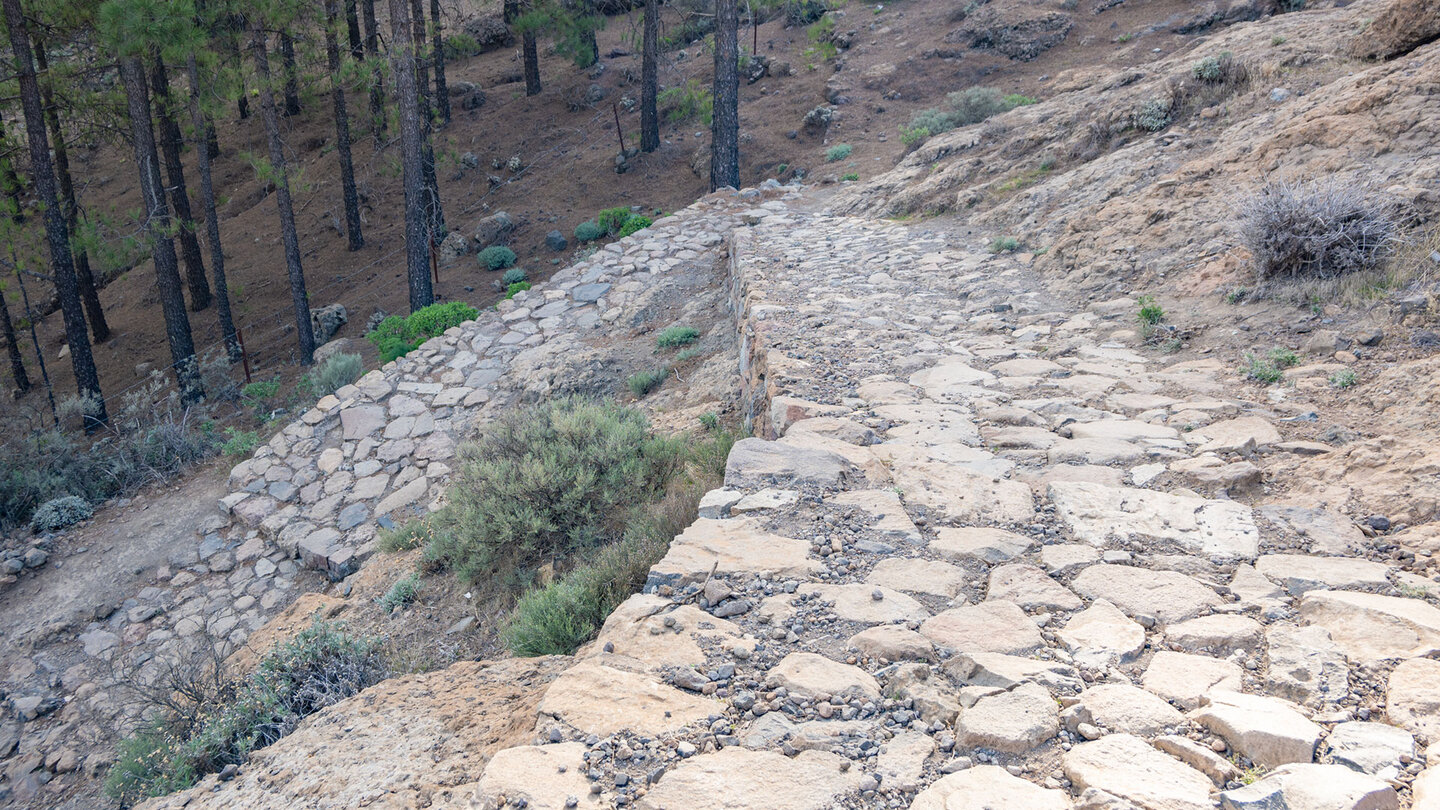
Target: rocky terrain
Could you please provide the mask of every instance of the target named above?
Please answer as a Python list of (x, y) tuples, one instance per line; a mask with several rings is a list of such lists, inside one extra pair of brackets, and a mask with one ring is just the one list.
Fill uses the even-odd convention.
[[(509, 404), (574, 391), (619, 390), (627, 374), (649, 365), (654, 330), (682, 322), (702, 327), (708, 355), (642, 403), (662, 428), (680, 429), (708, 410), (736, 408), (755, 434), (734, 446), (724, 478), (645, 583), (574, 657), (469, 661), (389, 680), (316, 714), (240, 768), (144, 807), (771, 808), (1074, 808), (1078, 810), (1369, 810), (1440, 807), (1440, 498), (1434, 406), (1440, 378), (1425, 252), (1402, 255), (1406, 282), (1364, 309), (1325, 300), (1303, 310), (1275, 299), (1219, 301), (1213, 292), (1248, 278), (1223, 195), (1272, 170), (1371, 174), (1406, 202), (1420, 244), (1436, 214), (1432, 79), (1440, 44), (1392, 45), (1425, 25), (1393, 22), (1421, 3), (1365, 1), (1222, 27), (1188, 51), (1122, 75), (1057, 76), (1066, 93), (930, 140), (887, 175), (828, 194), (791, 185), (719, 192), (603, 250), (322, 401), (232, 471), (216, 517), (161, 579), (107, 610), (11, 635), (26, 653), (5, 680), (13, 718), (0, 733), (5, 798), (20, 807), (92, 806), (111, 733), (134, 719), (113, 683), (182, 655), (190, 638), (260, 649), (314, 615), (356, 617), (398, 566), (375, 550), (376, 528), (442, 504), (456, 445)], [(1020, 189), (986, 186), (1110, 109), (1126, 109), (1205, 54), (1227, 50), (1247, 59), (1261, 46), (1288, 54), (1208, 115), (1204, 106), (1159, 135), (1129, 133), (1092, 157), (1068, 156)], [(1293, 349), (1298, 363), (1268, 387), (1245, 378), (1246, 353)], [(1158, 342), (1136, 317), (1150, 294), (1171, 313)], [(1026, 237), (1020, 250), (993, 252), (986, 245), (1004, 234)], [(434, 627), (466, 636), (466, 616), (445, 614)]]

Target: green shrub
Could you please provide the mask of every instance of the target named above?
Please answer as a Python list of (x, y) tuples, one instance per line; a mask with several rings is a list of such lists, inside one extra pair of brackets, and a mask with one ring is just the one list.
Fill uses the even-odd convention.
[(242, 401), (249, 406), (259, 408), (268, 404), (279, 392), (280, 384), (278, 379), (252, 382), (243, 387), (240, 394)]
[(528, 275), (524, 269), (516, 267), (512, 267), (503, 274), (501, 280), (502, 284), (507, 286), (528, 280)]
[(1283, 371), (1298, 364), (1301, 360), (1293, 351), (1283, 348), (1274, 348), (1263, 358), (1250, 354), (1246, 354), (1246, 363), (1242, 370), (1245, 377), (1249, 379), (1267, 384), (1279, 383), (1283, 378)]
[(244, 431), (231, 426), (225, 428), (226, 441), (221, 445), (220, 452), (228, 456), (245, 456), (254, 451), (260, 445), (260, 437), (257, 431)]
[(858, 181), (859, 177), (858, 173), (851, 172), (844, 175), (841, 178), (842, 181)]
[(500, 270), (514, 265), (517, 257), (513, 250), (505, 246), (493, 245), (480, 251), (477, 256), (480, 266), (492, 271)]
[(384, 612), (388, 614), (398, 608), (406, 606), (414, 602), (418, 597), (420, 586), (420, 579), (418, 573), (412, 571), (395, 582), (379, 600), (379, 605)]
[(575, 550), (595, 546), (614, 535), (615, 519), (630, 505), (651, 499), (681, 463), (681, 443), (652, 436), (645, 415), (637, 409), (578, 398), (564, 398), (521, 408), (492, 423), (475, 443), (461, 447), (457, 472), (446, 507), (432, 516), (432, 538), (425, 547), (426, 560), (449, 567), (472, 583), (497, 578), (502, 582), (524, 582), (528, 573), (545, 561), (558, 559)]
[(638, 398), (642, 398), (662, 384), (669, 374), (669, 368), (661, 367), (638, 372), (627, 378), (627, 388)]
[(448, 329), (472, 319), (478, 314), (478, 310), (463, 302), (456, 301), (434, 304), (415, 311), (409, 317), (389, 316), (366, 336), (379, 350), (382, 364), (390, 362), (409, 353), (427, 340), (444, 333)]
[(1137, 298), (1137, 303), (1139, 307), (1138, 318), (1142, 325), (1153, 326), (1160, 324), (1165, 318), (1165, 312), (1152, 296), (1142, 295)]
[(477, 40), (468, 34), (461, 31), (445, 37), (442, 44), (443, 53), (446, 60), (454, 60), (471, 57), (480, 53), (481, 48)]
[(987, 249), (990, 253), (997, 254), (1017, 251), (1020, 247), (1020, 241), (1014, 237), (1008, 236), (1002, 236), (994, 239), (988, 244)]
[(1215, 56), (1207, 56), (1194, 63), (1191, 72), (1193, 77), (1200, 81), (1208, 83), (1217, 83), (1223, 79), (1223, 73), (1220, 59)]
[[(241, 680), (229, 679), (221, 670), (208, 678), (201, 675), (194, 683), (209, 682), (209, 688), (157, 699), (160, 714), (117, 746), (117, 759), (107, 775), (103, 791), (124, 805), (189, 787), (206, 774), (217, 772), (229, 764), (242, 764), (251, 753), (270, 744), (292, 731), (301, 719), (379, 682), (387, 673), (377, 641), (349, 636), (341, 626), (317, 621), (290, 640), (274, 647), (262, 658), (254, 673)], [(183, 713), (175, 708), (182, 702), (190, 702)]]
[(825, 154), (825, 158), (826, 162), (834, 162), (842, 160), (850, 156), (854, 149), (848, 144), (838, 144), (828, 148)]
[(618, 235), (621, 237), (629, 236), (652, 225), (653, 221), (648, 217), (641, 215), (633, 215), (628, 218), (620, 229)]
[(1172, 120), (1171, 112), (1173, 104), (1168, 100), (1153, 98), (1140, 103), (1132, 113), (1131, 118), (1132, 124), (1135, 128), (1150, 132), (1158, 132), (1169, 126)]
[(685, 326), (672, 326), (662, 331), (657, 338), (657, 345), (661, 348), (670, 348), (689, 345), (699, 339), (701, 333), (696, 328)]
[(601, 210), (594, 219), (598, 226), (608, 235), (614, 235), (618, 233), (632, 216), (632, 211), (627, 207), (621, 206)]
[(913, 123), (910, 126), (902, 127), (900, 133), (901, 143), (908, 147), (916, 146), (922, 143), (932, 135), (932, 131), (928, 128), (923, 126), (918, 126)]
[(338, 353), (328, 357), (313, 369), (309, 376), (311, 390), (318, 398), (334, 393), (341, 388), (354, 382), (364, 373), (364, 364), (360, 354)]
[(93, 516), (93, 509), (85, 499), (71, 495), (50, 499), (36, 509), (31, 519), (31, 529), (36, 532), (46, 532), (68, 527)]
[(1292, 350), (1284, 348), (1274, 348), (1269, 353), (1268, 358), (1270, 362), (1278, 368), (1283, 369), (1287, 369), (1295, 366), (1299, 364), (1300, 360), (1299, 356)]
[(958, 128), (975, 124), (1012, 109), (1037, 103), (1037, 99), (1019, 94), (1002, 94), (999, 90), (989, 87), (974, 87), (952, 93), (947, 96), (947, 109), (930, 108), (917, 113), (912, 119), (908, 127), (902, 128), (901, 139), (908, 146), (917, 145), (932, 136)]
[(1358, 383), (1358, 377), (1355, 371), (1351, 369), (1342, 369), (1331, 374), (1328, 379), (1332, 386), (1339, 389), (1346, 389), (1352, 387)]
[(531, 289), (533, 285), (527, 281), (519, 281), (508, 285), (506, 291), (506, 300), (512, 299), (520, 292)]
[(713, 115), (713, 97), (711, 89), (697, 79), (689, 79), (684, 86), (672, 87), (660, 92), (656, 97), (658, 111), (672, 123), (680, 123), (697, 117), (707, 126), (711, 124)]
[(607, 234), (606, 230), (593, 221), (586, 221), (577, 226), (574, 231), (574, 235), (577, 241), (582, 242), (589, 242), (594, 241), (603, 237)]

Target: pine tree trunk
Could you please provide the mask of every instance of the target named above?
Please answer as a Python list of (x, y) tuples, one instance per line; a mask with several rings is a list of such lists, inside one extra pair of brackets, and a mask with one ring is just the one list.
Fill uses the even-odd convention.
[(188, 316), (186, 312), (177, 256), (170, 235), (171, 219), (160, 174), (158, 154), (151, 124), (151, 110), (144, 67), (139, 56), (124, 57), (120, 63), (120, 76), (125, 91), (143, 203), (147, 213), (145, 226), (151, 242), (158, 286), (172, 359), (183, 401), (191, 404), (204, 398)]
[(190, 206), (181, 153), (183, 137), (172, 109), (167, 71), (158, 50), (152, 54), (151, 78), (153, 94), (153, 104), (160, 135), (159, 142), (175, 218), (179, 228), (178, 235), (181, 257), (189, 289), (192, 311), (202, 311), (210, 305), (210, 289), (197, 236)]
[(9, 357), (12, 377), (15, 384), (15, 390), (22, 395), (31, 390), (32, 384), (25, 368), (13, 322), (4, 294), (4, 289), (0, 286), (0, 336), (6, 341), (7, 351)]
[[(78, 224), (79, 210), (68, 160), (68, 148), (64, 140), (48, 70), (48, 62), (43, 44), (37, 37), (34, 44), (37, 68), (47, 78), (41, 83), (42, 101), (45, 108), (47, 126), (49, 130), (62, 203), (69, 233), (73, 235)], [(71, 246), (79, 289), (94, 344), (104, 342), (111, 334), (99, 297), (87, 254), (83, 250), (77, 251)]]
[(430, 0), (433, 57), (435, 68), (435, 94), (441, 127), (448, 126), (452, 118), (452, 113), (446, 76), (442, 19), (440, 0)]
[(660, 143), (657, 103), (658, 87), (658, 56), (659, 0), (645, 0), (642, 60), (641, 137), (640, 149), (644, 152), (651, 152), (658, 148)]
[(365, 55), (373, 63), (372, 80), (369, 95), (369, 104), (372, 128), (376, 147), (379, 148), (383, 143), (386, 130), (386, 119), (384, 89), (384, 76), (380, 61), (378, 37), (378, 27), (375, 14), (375, 0), (360, 0), (365, 36)]
[(85, 422), (87, 432), (97, 429), (107, 418), (73, 266), (65, 218), (56, 189), (56, 182), (48, 146), (41, 95), (20, 0), (0, 0), (12, 44), (31, 160), (31, 174), (42, 206), (47, 243), (78, 392), (92, 401)]
[(714, 73), (712, 132), (711, 192), (725, 186), (739, 188), (738, 103), (739, 80), (738, 61), (738, 13), (736, 0), (716, 0), (716, 15)]
[[(206, 229), (206, 235), (210, 250), (213, 293), (217, 306), (217, 313), (226, 349), (227, 357), (232, 364), (242, 362), (242, 352), (233, 318), (224, 261), (213, 182), (210, 156), (203, 150), (197, 153), (197, 159)], [(198, 127), (210, 122), (202, 112), (200, 102), (202, 88), (196, 55), (192, 52), (186, 60), (190, 86), (189, 111), (192, 125)]]
[(411, 0), (413, 41), (416, 52), (417, 77), (416, 81), (417, 95), (422, 115), (422, 140), (423, 144), (422, 163), (426, 191), (425, 210), (430, 243), (438, 244), (446, 229), (438, 188), (433, 141), (434, 108), (429, 92), (429, 62), (424, 54), (426, 29), (423, 0)]
[(284, 77), (284, 117), (296, 116), (301, 111), (298, 83), (298, 70), (293, 39), (287, 30), (280, 33), (280, 48), (282, 60), (282, 70)]
[(360, 27), (356, 4), (358, 0), (345, 0), (344, 7), (348, 41), (351, 58), (358, 63), (362, 62), (364, 58), (364, 44)]
[(417, 84), (414, 45), (405, 0), (388, 0), (392, 33), (391, 54), (398, 103), (404, 195), (404, 208), (409, 304), (412, 312), (433, 303), (434, 298), (428, 262), (427, 222), (423, 208), (426, 191), (423, 173), (423, 132)]
[(326, 13), (327, 17), (326, 40), (328, 66), (331, 75), (333, 104), (337, 137), (337, 150), (340, 162), (342, 188), (349, 251), (360, 250), (364, 245), (358, 195), (355, 184), (351, 150), (351, 139), (346, 101), (341, 78), (341, 60), (336, 27), (338, 23), (336, 0), (326, 0)]
[(221, 151), (218, 141), (218, 135), (213, 120), (207, 116), (204, 120), (205, 143), (207, 156), (209, 160), (215, 160), (221, 155)]
[(276, 187), (276, 200), (278, 209), (296, 322), (301, 365), (312, 365), (315, 343), (297, 233), (295, 225), (284, 152), (280, 131), (265, 40), (265, 32), (257, 16), (253, 26), (252, 52), (260, 85), (261, 116), (265, 127), (270, 160)]
[[(32, 310), (23, 276), (18, 266), (18, 262), (11, 262), (16, 265), (16, 282), (20, 290), (24, 314), (37, 364), (46, 393), (51, 412), (56, 426), (59, 424), (58, 412), (54, 395), (54, 389), (47, 368), (37, 331), (36, 323), (39, 319)], [(99, 423), (92, 420), (87, 422), (87, 433), (90, 429), (90, 425), (94, 425), (98, 430)], [(14, 247), (12, 242), (11, 249), (12, 260), (16, 259)]]
[[(522, 35), (523, 69), (527, 96), (533, 96), (539, 94), (542, 90), (538, 65), (538, 49), (535, 35), (533, 31), (524, 31)], [(513, 26), (520, 15), (520, 0), (505, 0), (503, 11), (505, 24)]]

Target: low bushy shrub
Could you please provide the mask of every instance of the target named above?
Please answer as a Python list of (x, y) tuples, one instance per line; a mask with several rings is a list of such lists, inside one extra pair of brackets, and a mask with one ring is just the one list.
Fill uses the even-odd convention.
[(478, 314), (478, 310), (463, 302), (436, 303), (418, 310), (407, 317), (389, 315), (366, 337), (378, 348), (382, 363), (387, 363), (404, 356), (430, 338), (440, 335), (450, 328), (472, 319)]
[(501, 279), (502, 284), (508, 287), (510, 285), (528, 280), (528, 275), (524, 269), (515, 267), (506, 270)]
[(309, 373), (309, 386), (315, 397), (322, 397), (333, 393), (341, 388), (354, 382), (364, 373), (364, 364), (361, 355), (349, 353), (336, 353), (326, 358)]
[[(104, 782), (105, 793), (125, 806), (191, 786), (206, 774), (217, 772), (231, 764), (241, 765), (251, 753), (272, 743), (294, 730), (303, 718), (356, 693), (386, 677), (387, 671), (377, 641), (348, 635), (340, 625), (316, 622), (289, 641), (275, 646), (261, 660), (254, 673), (243, 679), (228, 678), (220, 671), (205, 679), (212, 685), (201, 693), (157, 697), (159, 714), (117, 746), (117, 757)], [(181, 701), (189, 703), (179, 712), (174, 704)]]
[(697, 79), (689, 79), (685, 85), (665, 89), (658, 94), (656, 100), (659, 113), (664, 115), (672, 123), (680, 123), (696, 117), (707, 126), (711, 124), (713, 115), (713, 96), (710, 87)]
[(1158, 132), (1169, 126), (1172, 120), (1172, 103), (1169, 99), (1151, 98), (1141, 103), (1132, 111), (1131, 118), (1132, 124), (1135, 128), (1150, 132)]
[(574, 231), (574, 235), (577, 241), (582, 242), (589, 242), (594, 241), (603, 237), (607, 234), (606, 230), (593, 221), (586, 221), (577, 226)]
[(1393, 255), (1402, 242), (1398, 206), (1363, 183), (1352, 180), (1330, 179), (1309, 182), (1271, 181), (1240, 203), (1241, 238), (1249, 251), (1261, 281), (1284, 279), (1327, 279), (1379, 268)]
[(666, 366), (637, 372), (626, 379), (627, 386), (635, 397), (642, 398), (662, 384), (668, 376), (670, 370)]
[(505, 246), (493, 245), (480, 251), (476, 256), (481, 267), (493, 271), (504, 269), (514, 265), (517, 258), (513, 250)]
[(70, 526), (93, 516), (93, 509), (86, 500), (77, 496), (69, 495), (49, 500), (36, 509), (31, 519), (31, 529), (36, 532), (44, 532), (53, 531)]
[(1243, 375), (1248, 379), (1266, 384), (1280, 383), (1284, 376), (1283, 371), (1299, 364), (1299, 357), (1293, 351), (1283, 348), (1274, 348), (1263, 357), (1247, 353), (1242, 369)]
[(618, 233), (628, 220), (633, 216), (629, 207), (620, 206), (601, 210), (596, 216), (595, 221), (600, 228), (608, 235), (614, 235)]
[(987, 250), (991, 253), (998, 254), (1002, 253), (1013, 252), (1019, 249), (1021, 243), (1015, 237), (1007, 236), (1002, 236), (994, 239), (987, 245)]
[(826, 162), (834, 162), (842, 160), (850, 156), (853, 150), (852, 146), (848, 144), (838, 144), (828, 148), (825, 154), (825, 158)]
[(649, 217), (642, 215), (631, 215), (619, 229), (618, 235), (621, 237), (626, 237), (651, 226), (653, 222)]
[(1018, 94), (1003, 94), (997, 89), (989, 87), (973, 87), (947, 95), (947, 107), (922, 110), (913, 117), (909, 125), (901, 130), (902, 142), (909, 146), (917, 145), (932, 136), (961, 127), (975, 124), (1012, 109), (1037, 103), (1037, 99)]
[(662, 331), (657, 337), (657, 345), (661, 348), (669, 348), (689, 345), (699, 339), (700, 333), (696, 328), (685, 326), (672, 326)]
[(527, 281), (520, 281), (509, 284), (506, 289), (506, 300), (512, 299), (520, 292), (531, 289), (533, 285)]
[(411, 604), (418, 598), (420, 587), (420, 579), (418, 573), (410, 572), (395, 582), (379, 600), (379, 605), (385, 613), (391, 613), (396, 609)]
[(615, 535), (616, 521), (630, 505), (652, 499), (683, 460), (679, 441), (652, 436), (645, 415), (637, 409), (578, 398), (564, 398), (521, 408), (492, 423), (475, 443), (462, 447), (446, 507), (431, 517), (425, 559), (450, 568), (470, 582), (498, 579), (522, 584), (534, 569), (578, 549), (592, 547)]
[(227, 456), (245, 456), (254, 451), (260, 445), (260, 437), (258, 431), (247, 431), (231, 426), (225, 429), (226, 438), (221, 447), (220, 452)]

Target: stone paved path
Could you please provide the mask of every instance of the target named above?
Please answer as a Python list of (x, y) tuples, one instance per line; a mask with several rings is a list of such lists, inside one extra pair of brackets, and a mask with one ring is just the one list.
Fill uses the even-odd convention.
[(1228, 392), (1218, 362), (1171, 363), (1134, 339), (1135, 301), (1126, 299), (1076, 306), (1045, 291), (1019, 262), (900, 225), (802, 213), (773, 203), (769, 214), (732, 234), (731, 269), (744, 376), (759, 436), (736, 445), (722, 489), (707, 495), (699, 518), (653, 570), (645, 592), (627, 601), (540, 702), (536, 744), (497, 754), (469, 799), (472, 807), (810, 808), (845, 807), (984, 808), (1432, 808), (1440, 805), (1440, 768), (1425, 771), (1426, 746), (1440, 741), (1440, 611), (1430, 602), (1436, 583), (1401, 568), (1350, 520), (1320, 507), (1264, 505), (1266, 460), (1327, 448), (1285, 440), (1273, 414)]

